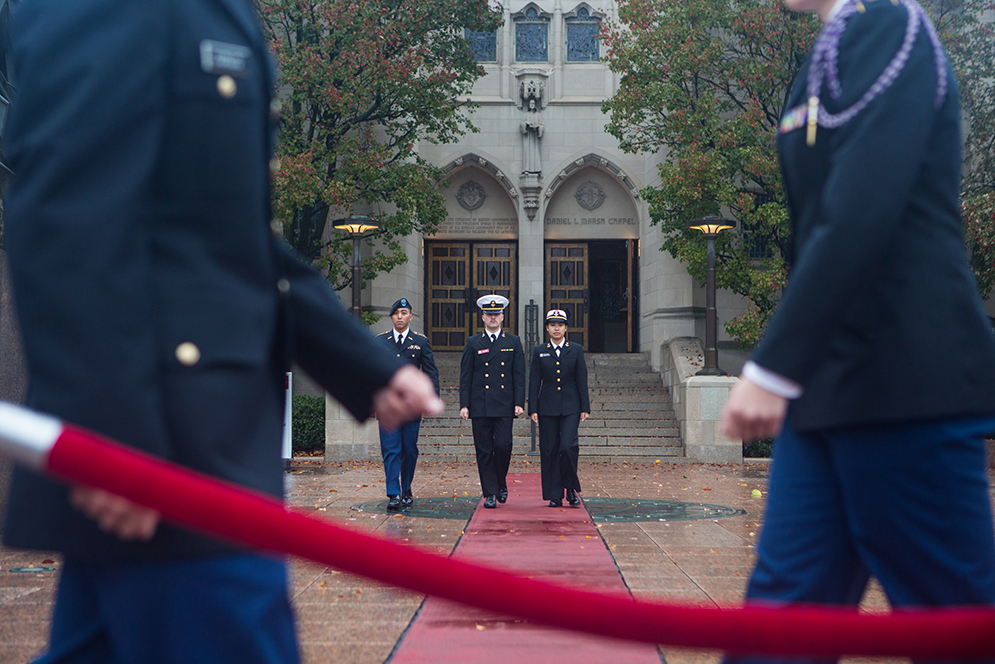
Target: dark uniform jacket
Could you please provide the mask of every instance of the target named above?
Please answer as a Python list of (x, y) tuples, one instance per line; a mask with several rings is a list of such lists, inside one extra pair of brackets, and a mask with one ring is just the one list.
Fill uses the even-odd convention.
[[(34, 0), (19, 5), (12, 28), (14, 63), (21, 86), (11, 113), (8, 148), (15, 174), (5, 200), (6, 243), (29, 373), (27, 404), (184, 466), (282, 497), (281, 435), (285, 368), (295, 361), (361, 420), (370, 416), (372, 397), (402, 365), (345, 313), (324, 278), (292, 256), (270, 227), (269, 164), (275, 125), (270, 111), (271, 66), (251, 3), (244, 0), (171, 0), (165, 3), (124, 0)], [(93, 522), (68, 506), (65, 487), (20, 469), (12, 481), (3, 539), (10, 546), (54, 550), (101, 561), (186, 556), (218, 551), (221, 544), (163, 525), (151, 543), (128, 543), (100, 532)]]
[(520, 337), (502, 331), (492, 345), (486, 333), (472, 336), (463, 350), (460, 368), (460, 408), (469, 408), (469, 417), (514, 417), (514, 406), (525, 407), (525, 359)]
[(433, 354), (428, 338), (416, 333), (409, 328), (403, 343), (403, 350), (398, 351), (393, 328), (377, 337), (383, 344), (399, 358), (426, 373), (433, 383), (437, 394), (440, 394), (439, 373), (435, 363)]
[[(805, 127), (780, 134), (778, 142), (793, 227), (792, 269), (782, 300), (752, 358), (757, 364), (799, 383), (805, 391), (790, 407), (795, 428), (805, 430), (995, 413), (995, 340), (966, 260), (958, 194), (962, 166), (958, 91), (951, 68), (946, 66), (948, 89), (941, 106), (936, 108), (937, 69), (927, 32), (922, 26), (908, 61), (893, 84), (854, 118), (837, 129), (818, 128), (815, 146), (807, 147)], [(865, 93), (899, 50), (906, 28), (907, 10), (884, 0), (865, 2), (866, 13), (851, 16), (839, 45), (839, 76), (843, 97), (834, 101), (824, 83), (820, 100), (833, 113), (849, 107)], [(805, 104), (806, 65), (798, 76), (788, 108)]]
[(528, 412), (540, 415), (558, 416), (591, 411), (589, 396), (586, 364), (583, 351), (580, 345), (564, 341), (560, 357), (556, 357), (552, 342), (533, 348), (530, 367)]

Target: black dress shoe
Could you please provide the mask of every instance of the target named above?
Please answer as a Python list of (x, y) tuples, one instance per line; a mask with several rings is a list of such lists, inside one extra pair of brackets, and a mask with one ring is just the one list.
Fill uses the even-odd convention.
[(388, 495), (388, 501), (386, 509), (389, 511), (399, 511), (401, 508), (401, 501), (399, 496), (395, 495)]
[(403, 492), (401, 499), (401, 506), (404, 508), (408, 508), (412, 507), (413, 503), (413, 494), (409, 489), (408, 491)]
[(508, 491), (509, 490), (505, 489), (500, 490), (497, 498), (498, 502), (502, 503), (502, 504), (506, 503), (508, 496)]
[(568, 502), (571, 506), (576, 506), (580, 504), (580, 499), (577, 495), (576, 491), (572, 489), (566, 489), (566, 498)]
[(553, 507), (562, 507), (562, 499), (554, 499), (549, 501), (548, 506)]
[(483, 504), (484, 508), (492, 509), (496, 508), (496, 496), (492, 495), (487, 496)]

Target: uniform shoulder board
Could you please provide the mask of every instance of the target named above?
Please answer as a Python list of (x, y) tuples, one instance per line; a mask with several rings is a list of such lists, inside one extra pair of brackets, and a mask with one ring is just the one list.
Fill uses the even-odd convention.
[(381, 337), (386, 336), (391, 334), (393, 333), (389, 330), (378, 335), (376, 336)]

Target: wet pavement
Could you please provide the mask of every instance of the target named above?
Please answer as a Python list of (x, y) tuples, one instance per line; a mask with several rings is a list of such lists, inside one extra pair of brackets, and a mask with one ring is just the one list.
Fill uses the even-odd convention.
[[(767, 466), (762, 461), (737, 465), (583, 463), (579, 471), (585, 500), (603, 547), (609, 552), (632, 595), (698, 606), (739, 607), (754, 557), (765, 505)], [(445, 554), (457, 546), (480, 495), (475, 463), (438, 461), (420, 462), (414, 483), (415, 507), (407, 514), (386, 513), (382, 465), (368, 462), (325, 465), (315, 460), (296, 460), (286, 477), (288, 501), (297, 506), (362, 529), (421, 544)], [(425, 598), (307, 561), (294, 560), (291, 566), (292, 590), (304, 663), (378, 664), (388, 660)], [(0, 549), (0, 663), (25, 661), (44, 647), (59, 556)], [(711, 664), (719, 660), (719, 653), (662, 648), (662, 656), (669, 664)], [(863, 602), (868, 611), (887, 609), (881, 590), (872, 585)], [(538, 473), (538, 464), (520, 458), (512, 463), (511, 473)]]

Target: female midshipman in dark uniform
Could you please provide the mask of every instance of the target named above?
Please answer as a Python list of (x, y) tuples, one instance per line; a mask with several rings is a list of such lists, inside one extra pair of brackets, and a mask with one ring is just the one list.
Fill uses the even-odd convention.
[(579, 422), (588, 418), (591, 410), (587, 382), (587, 369), (583, 351), (580, 345), (565, 340), (567, 325), (566, 313), (561, 310), (550, 310), (546, 316), (546, 329), (550, 338), (548, 342), (533, 349), (530, 368), (528, 409), (531, 419), (539, 425), (542, 491), (544, 500), (549, 500), (550, 507), (561, 507), (565, 490), (568, 503), (575, 506), (581, 502), (576, 492), (581, 491), (577, 473), (579, 451), (578, 430)]

